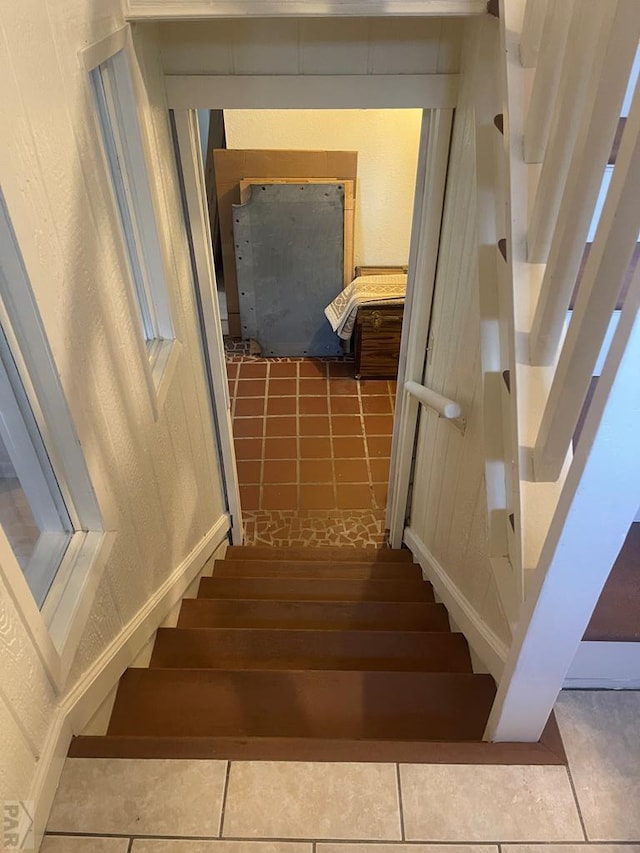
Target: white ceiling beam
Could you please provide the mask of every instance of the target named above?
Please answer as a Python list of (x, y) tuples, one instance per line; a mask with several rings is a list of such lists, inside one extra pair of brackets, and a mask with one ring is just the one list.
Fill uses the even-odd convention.
[(487, 0), (128, 0), (126, 15), (129, 20), (153, 20), (160, 21), (247, 17), (338, 17), (342, 16), (371, 17), (425, 16), (442, 17), (480, 15), (487, 14)]

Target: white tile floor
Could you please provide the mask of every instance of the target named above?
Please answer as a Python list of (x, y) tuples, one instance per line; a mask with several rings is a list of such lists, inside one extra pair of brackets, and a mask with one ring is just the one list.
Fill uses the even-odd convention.
[(562, 694), (556, 711), (569, 759), (569, 770), (561, 767), (242, 762), (68, 759), (51, 815), (42, 853), (273, 853), (499, 853), (542, 853), (619, 853), (640, 853), (640, 692), (575, 692)]

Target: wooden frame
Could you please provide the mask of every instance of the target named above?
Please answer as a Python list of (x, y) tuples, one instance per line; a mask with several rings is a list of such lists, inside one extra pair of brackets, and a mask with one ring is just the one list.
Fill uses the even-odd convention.
[(386, 519), (391, 547), (401, 548), (403, 540), (412, 466), (414, 442), (421, 407), (416, 399), (404, 391), (404, 383), (411, 380), (422, 383), (426, 355), (443, 209), (453, 114), (453, 110), (431, 110), (423, 114), (406, 294), (398, 373), (398, 385), (391, 455), (389, 491)]
[(202, 312), (202, 331), (215, 423), (215, 432), (219, 443), (220, 457), (229, 511), (231, 516), (231, 536), (233, 545), (242, 545), (243, 531), (240, 495), (231, 420), (231, 406), (227, 381), (224, 346), (213, 262), (212, 244), (202, 157), (197, 119), (195, 110), (174, 111), (177, 148), (185, 195), (184, 203), (193, 254), (195, 281)]
[(250, 187), (257, 185), (264, 184), (268, 185), (298, 183), (313, 184), (317, 183), (324, 184), (334, 184), (338, 183), (344, 185), (344, 233), (343, 256), (343, 287), (347, 286), (353, 279), (354, 267), (354, 240), (355, 218), (355, 180), (350, 180), (315, 178), (248, 178), (239, 182), (240, 192), (240, 203), (244, 204), (250, 197)]

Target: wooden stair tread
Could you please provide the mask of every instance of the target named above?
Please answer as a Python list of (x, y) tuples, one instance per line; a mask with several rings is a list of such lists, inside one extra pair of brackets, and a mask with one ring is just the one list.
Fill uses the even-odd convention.
[(261, 578), (231, 578), (205, 577), (200, 580), (198, 598), (210, 598), (271, 600), (286, 601), (292, 600), (303, 601), (417, 601), (434, 602), (434, 597), (431, 585), (421, 580), (374, 580)]
[(278, 577), (301, 578), (371, 580), (380, 579), (421, 580), (423, 575), (419, 566), (405, 561), (396, 563), (388, 562), (313, 561), (309, 560), (247, 560), (236, 558), (236, 559), (215, 561), (212, 575), (217, 578), (224, 577)]
[(157, 635), (149, 668), (294, 669), (320, 669), (472, 672), (467, 642), (462, 634), (443, 632), (337, 631), (305, 630), (160, 628)]
[(82, 758), (136, 758), (317, 761), (353, 762), (422, 763), (517, 765), (566, 765), (565, 753), (550, 748), (546, 743), (491, 743), (477, 740), (457, 741), (410, 740), (331, 739), (276, 737), (271, 738), (195, 737), (159, 737), (109, 735), (105, 736), (79, 736), (72, 739), (69, 757)]
[(254, 559), (259, 560), (331, 561), (358, 562), (404, 562), (413, 563), (412, 553), (406, 549), (387, 549), (344, 547), (340, 546), (330, 547), (270, 547), (248, 546), (231, 546), (226, 550), (225, 560), (233, 560), (237, 559), (246, 560)]
[(631, 525), (628, 534), (608, 577), (583, 638), (584, 641), (599, 642), (640, 642), (640, 620), (638, 615), (640, 611), (640, 522), (636, 522)]
[(333, 630), (342, 629), (449, 631), (448, 615), (444, 605), (425, 602), (335, 602), (216, 599), (185, 599), (182, 604), (177, 627), (313, 628)]
[(108, 731), (109, 735), (265, 737), (273, 736), (335, 738), (478, 740), (482, 738), (495, 693), (495, 686), (491, 676), (465, 673), (434, 673), (358, 671), (240, 671), (128, 669), (121, 679)]

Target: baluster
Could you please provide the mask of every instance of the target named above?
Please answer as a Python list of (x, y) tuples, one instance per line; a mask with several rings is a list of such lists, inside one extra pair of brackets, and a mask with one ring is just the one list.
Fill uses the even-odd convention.
[(635, 249), (640, 229), (640, 95), (640, 83), (638, 83), (622, 140), (611, 184), (578, 294), (571, 321), (562, 349), (541, 423), (534, 453), (534, 472), (538, 480), (554, 480), (558, 477), (571, 440), (624, 278)]
[(530, 338), (532, 364), (550, 364), (554, 360), (561, 337), (600, 188), (615, 136), (621, 109), (640, 35), (640, 17), (636, 0), (619, 0), (597, 84), (589, 98), (590, 104), (586, 111), (576, 144), (576, 154), (570, 166), (565, 192), (561, 202)]
[(541, 44), (524, 129), (524, 160), (529, 163), (537, 163), (542, 162), (548, 138), (557, 95), (563, 58), (566, 47), (574, 0), (549, 0), (541, 38)]
[(520, 56), (523, 67), (536, 67), (545, 21), (550, 0), (527, 0), (524, 16), (520, 45)]
[(585, 104), (589, 91), (595, 86), (594, 69), (599, 63), (607, 30), (610, 26), (616, 6), (613, 2), (603, 3), (599, 0), (578, 0), (574, 5), (562, 66), (556, 102), (528, 231), (528, 260), (533, 263), (542, 263), (546, 262), (570, 163), (574, 154), (576, 139), (584, 113)]

